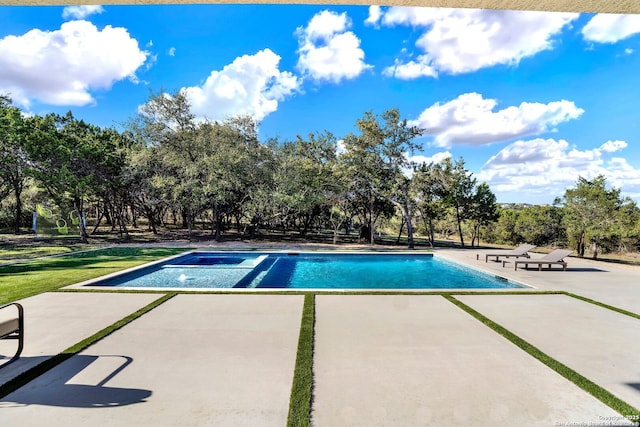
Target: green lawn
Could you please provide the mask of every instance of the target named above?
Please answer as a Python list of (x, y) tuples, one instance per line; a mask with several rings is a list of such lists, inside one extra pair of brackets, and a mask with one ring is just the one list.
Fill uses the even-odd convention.
[[(0, 263), (9, 262), (13, 260), (18, 260), (29, 259), (53, 255), (58, 255), (70, 253), (80, 249), (72, 246), (12, 246), (14, 247), (0, 248)], [(84, 247), (83, 250), (94, 249), (91, 247)]]
[(169, 248), (108, 248), (94, 251), (74, 253), (64, 256), (33, 260), (0, 267), (0, 304), (18, 300), (23, 298), (58, 289), (65, 286), (111, 273), (185, 251), (187, 249)]

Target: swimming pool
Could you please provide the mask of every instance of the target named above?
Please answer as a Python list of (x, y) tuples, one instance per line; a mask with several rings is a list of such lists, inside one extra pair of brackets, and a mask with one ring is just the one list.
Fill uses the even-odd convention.
[(151, 265), (90, 283), (91, 286), (107, 286), (120, 288), (151, 289), (209, 289), (213, 288), (278, 289), (373, 289), (377, 290), (420, 289), (476, 289), (521, 288), (526, 286), (464, 266), (431, 254), (401, 253), (321, 253), (191, 252)]

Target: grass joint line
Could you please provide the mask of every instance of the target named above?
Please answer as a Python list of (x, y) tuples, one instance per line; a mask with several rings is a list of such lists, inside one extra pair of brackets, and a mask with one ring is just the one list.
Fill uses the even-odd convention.
[(287, 425), (289, 427), (306, 427), (310, 425), (310, 421), (313, 395), (313, 364), (315, 317), (315, 293), (305, 294), (295, 368), (291, 392)]

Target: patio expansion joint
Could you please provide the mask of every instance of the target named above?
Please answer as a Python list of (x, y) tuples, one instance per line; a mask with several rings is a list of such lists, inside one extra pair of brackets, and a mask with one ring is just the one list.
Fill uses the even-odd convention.
[(15, 391), (84, 350), (135, 320), (141, 317), (170, 299), (177, 295), (177, 293), (170, 292), (123, 318), (97, 332), (81, 341), (20, 374), (0, 386), (0, 399)]
[[(563, 377), (576, 385), (580, 388), (593, 396), (623, 416), (631, 416), (635, 419), (640, 416), (640, 409), (636, 408), (614, 395), (610, 392), (557, 360), (548, 355), (527, 341), (460, 301), (450, 294), (442, 294), (442, 296), (450, 302), (524, 351)], [(562, 292), (558, 294), (564, 294), (569, 296), (573, 296), (566, 292)]]

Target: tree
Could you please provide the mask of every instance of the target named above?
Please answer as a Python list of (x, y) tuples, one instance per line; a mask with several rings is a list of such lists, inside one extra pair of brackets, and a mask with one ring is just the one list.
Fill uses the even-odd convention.
[(623, 199), (617, 215), (618, 219), (614, 225), (612, 237), (609, 250), (620, 252), (626, 252), (640, 249), (640, 209), (634, 201), (627, 197)]
[(475, 192), (472, 197), (471, 204), (468, 216), (473, 223), (472, 230), (472, 247), (475, 246), (476, 238), (478, 245), (480, 242), (480, 228), (489, 224), (495, 221), (499, 218), (499, 214), (496, 202), (496, 197), (485, 182), (476, 187)]
[(462, 248), (465, 246), (462, 228), (462, 222), (471, 217), (473, 212), (474, 190), (477, 180), (472, 177), (472, 173), (465, 169), (465, 163), (462, 158), (452, 163), (449, 157), (444, 161), (445, 181), (445, 191), (446, 195), (444, 200), (446, 205), (452, 208), (454, 212)]
[(99, 188), (112, 178), (116, 164), (111, 164), (115, 153), (112, 137), (115, 131), (104, 132), (101, 128), (86, 123), (73, 117), (69, 111), (65, 116), (49, 114), (43, 117), (37, 116), (28, 118), (29, 134), (25, 145), (33, 163), (32, 172), (38, 183), (58, 206), (67, 208), (74, 213), (80, 230), (80, 237), (83, 242), (87, 241), (88, 235), (85, 222), (85, 202), (93, 195), (99, 193)]
[(149, 148), (154, 147), (162, 165), (160, 169), (155, 171), (151, 180), (159, 184), (164, 199), (176, 210), (182, 213), (183, 225), (191, 234), (197, 216), (205, 204), (202, 183), (202, 173), (197, 164), (199, 154), (195, 140), (197, 124), (188, 99), (184, 92), (177, 92), (173, 94), (161, 93), (157, 94), (151, 93), (148, 101), (140, 107), (138, 115), (129, 124), (129, 129), (136, 138), (143, 142), (144, 146)]
[(29, 159), (24, 147), (28, 131), (28, 128), (19, 109), (11, 106), (11, 98), (0, 94), (0, 201), (12, 192), (15, 201), (14, 218), (14, 232), (19, 234), (23, 210), (22, 195), (28, 175)]
[(216, 241), (220, 239), (222, 228), (222, 220), (225, 215), (235, 214), (238, 229), (244, 205), (254, 197), (259, 188), (263, 185), (268, 173), (265, 169), (265, 163), (269, 160), (257, 137), (257, 124), (250, 116), (240, 116), (220, 122), (204, 122), (197, 126), (195, 143), (200, 154), (196, 162), (201, 173), (204, 202), (212, 211), (212, 230), (215, 234)]
[(446, 213), (444, 202), (446, 195), (445, 185), (446, 181), (444, 171), (441, 164), (432, 163), (429, 164), (423, 163), (414, 173), (412, 178), (411, 187), (416, 204), (416, 208), (425, 225), (425, 227), (428, 232), (430, 246), (434, 248), (435, 242), (435, 230), (434, 223), (444, 217)]
[(326, 204), (328, 194), (333, 186), (333, 176), (336, 159), (336, 139), (329, 131), (322, 134), (309, 134), (305, 140), (300, 136), (294, 141), (272, 146), (275, 152), (276, 162), (274, 177), (274, 190), (273, 195), (274, 207), (277, 211), (280, 221), (286, 229), (288, 221), (298, 219), (302, 222), (302, 235), (305, 235), (308, 229), (313, 222), (321, 213)]
[(574, 245), (580, 257), (584, 257), (586, 247), (589, 242), (593, 245), (593, 258), (596, 259), (601, 249), (601, 241), (611, 235), (619, 218), (618, 213), (621, 207), (620, 190), (614, 188), (610, 190), (606, 190), (606, 179), (602, 174), (591, 180), (579, 176), (575, 188), (566, 189), (563, 199), (566, 226), (568, 235)]
[(520, 237), (519, 241), (514, 243), (526, 242), (540, 246), (552, 244), (559, 240), (563, 239), (565, 232), (563, 224), (562, 211), (558, 206), (544, 206), (536, 205), (534, 206), (526, 207), (520, 210), (514, 225), (514, 230)]
[[(412, 152), (419, 146), (413, 140), (422, 134), (423, 130), (414, 126), (409, 126), (407, 120), (401, 118), (398, 109), (391, 109), (384, 112), (379, 118), (371, 112), (367, 112), (364, 116), (356, 122), (360, 135), (349, 134), (344, 140), (346, 151), (344, 159), (350, 169), (352, 181), (355, 187), (359, 187), (360, 195), (369, 193), (370, 212), (377, 197), (381, 198), (393, 204), (403, 215), (407, 227), (408, 245), (409, 249), (414, 247), (413, 231), (413, 203), (409, 193), (410, 180), (403, 170), (414, 166), (407, 158), (407, 154)], [(370, 237), (370, 242), (373, 243), (373, 211), (369, 213), (368, 217)]]

